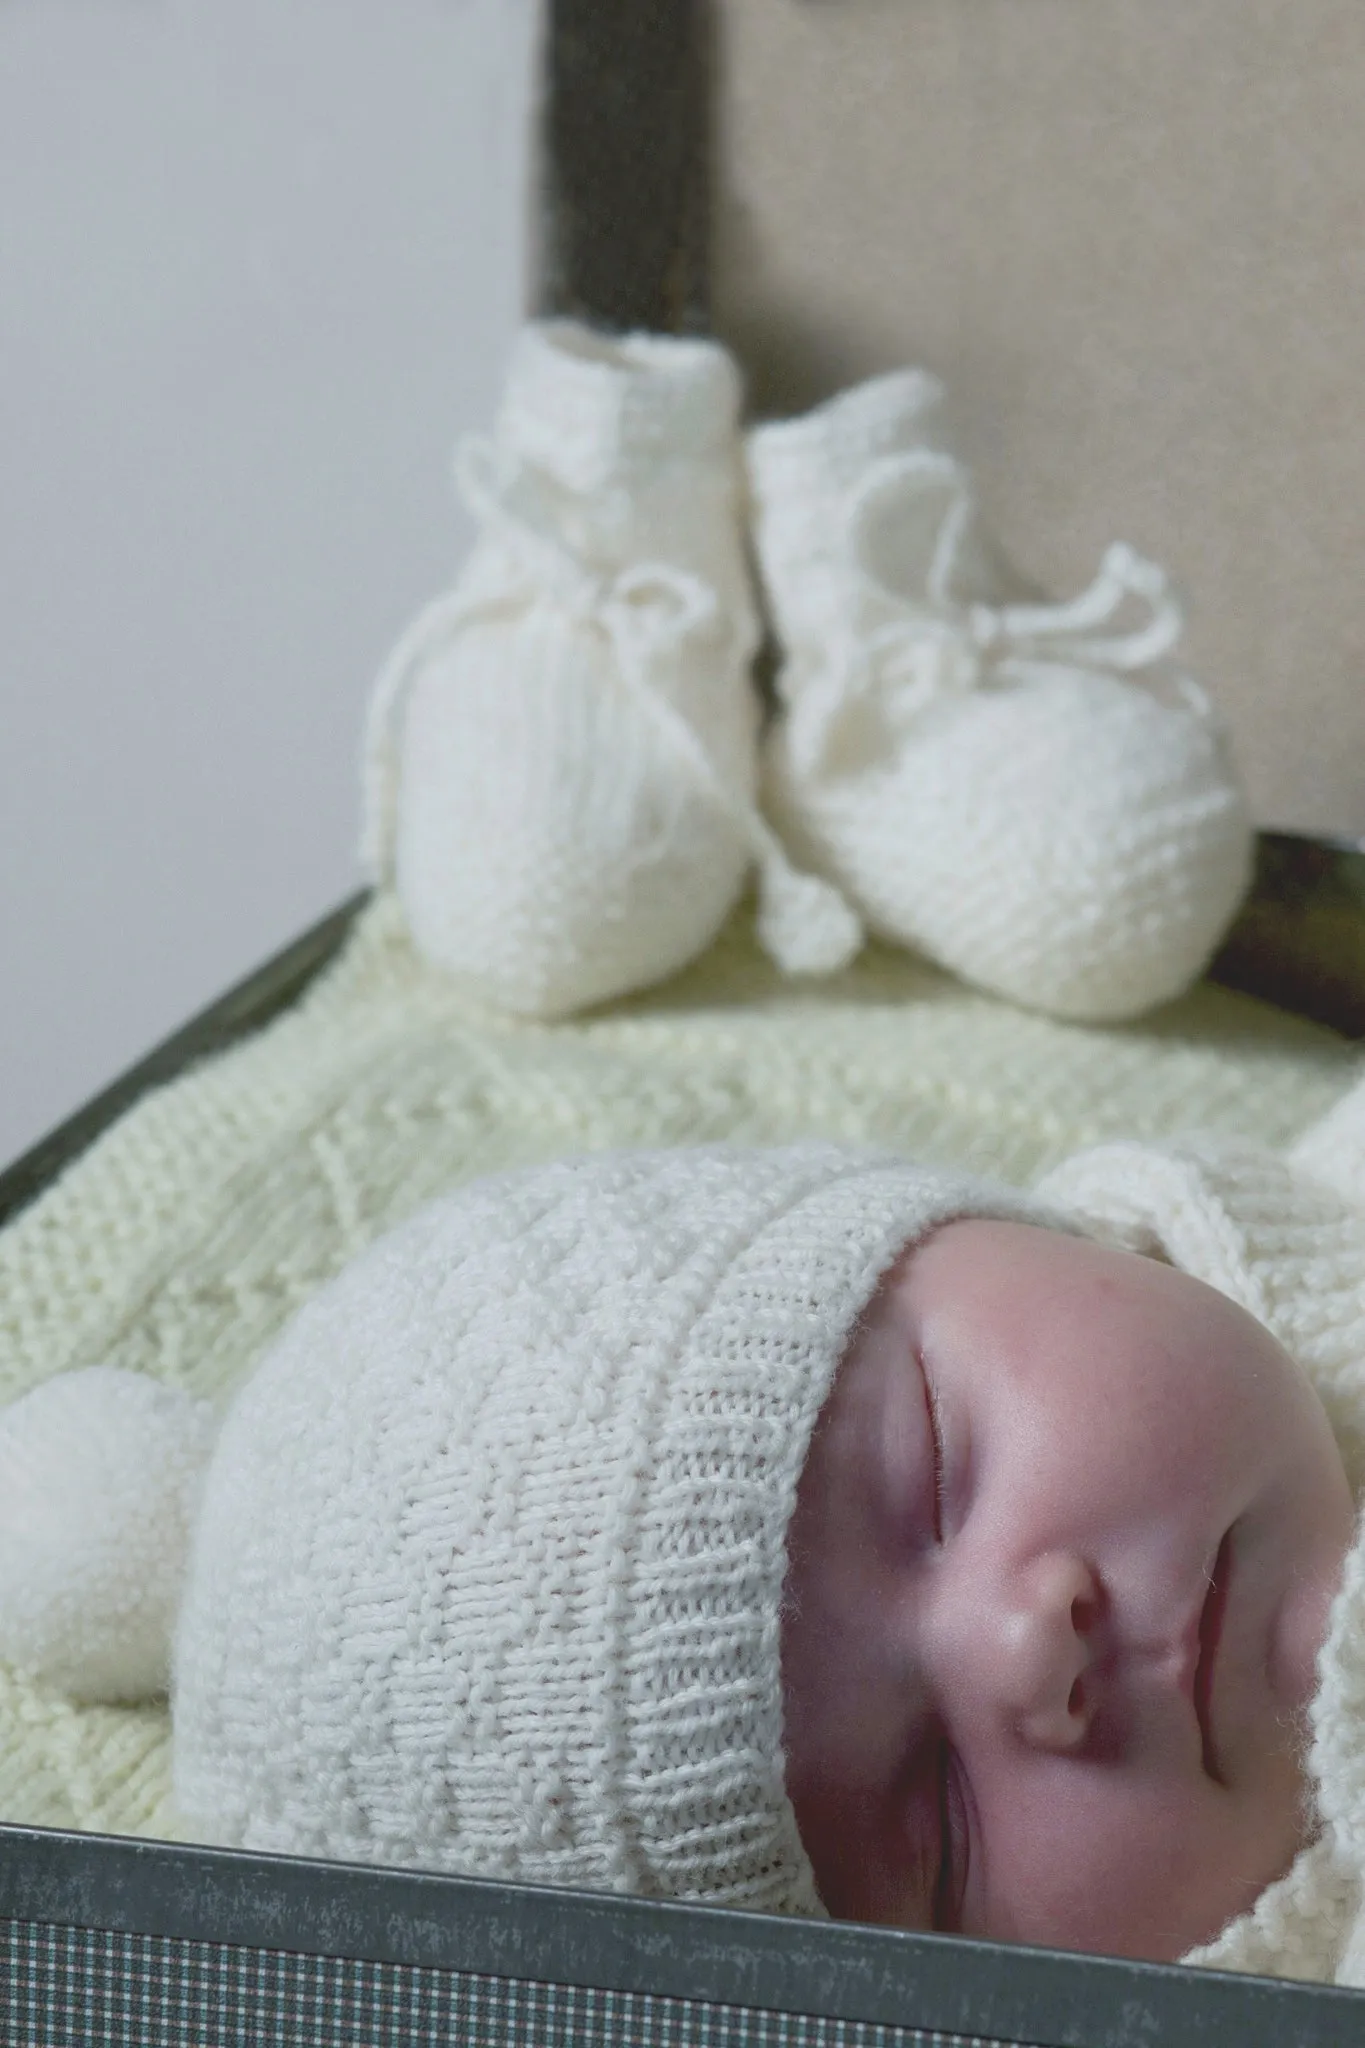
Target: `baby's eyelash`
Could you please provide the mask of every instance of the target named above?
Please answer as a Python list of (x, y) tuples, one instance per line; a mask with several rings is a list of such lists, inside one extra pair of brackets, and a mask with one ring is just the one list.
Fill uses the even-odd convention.
[(939, 1761), (940, 1863), (933, 1903), (933, 1924), (937, 1931), (954, 1931), (959, 1926), (969, 1853), (965, 1816), (956, 1758), (947, 1740), (940, 1744)]
[(924, 1385), (933, 1459), (934, 1531), (937, 1540), (942, 1542), (943, 1472), (943, 1453), (939, 1411), (935, 1393), (930, 1377), (921, 1364), (921, 1375)]

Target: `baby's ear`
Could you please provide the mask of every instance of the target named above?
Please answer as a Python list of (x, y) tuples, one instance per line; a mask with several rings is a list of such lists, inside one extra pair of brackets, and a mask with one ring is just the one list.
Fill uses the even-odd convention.
[(52, 1377), (0, 1412), (0, 1658), (78, 1701), (120, 1703), (152, 1697), (167, 1691), (171, 1642), (200, 1484), (213, 1443), (217, 1419), (210, 1405), (142, 1374), (96, 1367)]

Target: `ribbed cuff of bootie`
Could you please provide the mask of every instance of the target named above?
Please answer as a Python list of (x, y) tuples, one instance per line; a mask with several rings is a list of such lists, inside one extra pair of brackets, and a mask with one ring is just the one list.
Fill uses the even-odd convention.
[(949, 451), (950, 438), (945, 417), (945, 388), (939, 379), (926, 369), (910, 368), (875, 377), (842, 393), (799, 417), (757, 425), (747, 436), (746, 457), (754, 489), (769, 505), (788, 498), (793, 491), (842, 492), (861, 481), (870, 463), (913, 446)]
[(739, 374), (729, 352), (715, 342), (645, 333), (610, 336), (568, 319), (529, 323), (515, 341), (497, 424), (498, 442), (578, 493), (595, 490), (608, 482), (644, 477), (671, 460), (719, 455), (736, 436), (741, 393)]

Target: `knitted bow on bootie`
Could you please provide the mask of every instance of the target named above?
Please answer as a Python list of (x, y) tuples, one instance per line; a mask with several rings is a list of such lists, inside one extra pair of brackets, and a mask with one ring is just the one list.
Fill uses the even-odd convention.
[(1184, 621), (1163, 571), (1125, 546), (1111, 547), (1091, 588), (1070, 604), (1001, 603), (966, 469), (933, 437), (941, 390), (914, 371), (864, 386), (801, 420), (756, 429), (748, 443), (759, 555), (786, 660), (778, 681), (782, 708), (765, 750), (767, 808), (796, 855), (839, 884), (875, 931), (918, 949), (977, 985), (1056, 1015), (1101, 1021), (1130, 1017), (1179, 992), (1201, 972), (1230, 922), (1250, 877), (1251, 829), (1221, 728), (1200, 688), (1170, 664)]
[(403, 638), (375, 688), (367, 744), (367, 856), (372, 873), (394, 882), (418, 947), (480, 998), (519, 1014), (552, 1017), (659, 980), (687, 963), (712, 940), (758, 862), (760, 937), (788, 972), (825, 972), (844, 964), (862, 940), (859, 923), (830, 882), (796, 873), (756, 805), (757, 704), (749, 672), (758, 632), (739, 523), (738, 380), (728, 354), (715, 344), (639, 335), (615, 342), (569, 322), (551, 322), (522, 331), (493, 441), (467, 443), (456, 465), (459, 488), (480, 536), (455, 590), (429, 607)]

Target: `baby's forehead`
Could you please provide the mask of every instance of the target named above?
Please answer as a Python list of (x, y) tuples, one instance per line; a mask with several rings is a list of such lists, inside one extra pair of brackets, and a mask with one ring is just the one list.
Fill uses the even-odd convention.
[(1023, 1220), (1005, 1215), (971, 1213), (945, 1218), (927, 1230), (906, 1239), (877, 1284), (879, 1294), (930, 1268), (954, 1287), (979, 1295), (986, 1283), (1006, 1283), (1038, 1275), (1060, 1285), (1094, 1271), (1096, 1255), (1123, 1258), (1125, 1273), (1130, 1259), (1172, 1268), (1163, 1247), (1129, 1245), (1065, 1217)]

